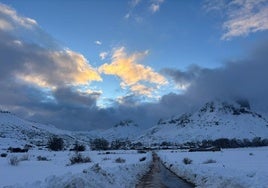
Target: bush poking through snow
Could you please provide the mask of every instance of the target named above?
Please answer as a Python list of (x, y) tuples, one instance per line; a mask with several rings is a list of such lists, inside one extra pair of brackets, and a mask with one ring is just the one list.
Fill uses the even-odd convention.
[(192, 163), (192, 160), (188, 158), (184, 158), (183, 161), (184, 164), (187, 165)]
[(9, 164), (13, 166), (17, 166), (18, 165), (20, 161), (17, 156), (11, 156), (9, 159)]
[(63, 150), (64, 146), (64, 142), (62, 138), (59, 138), (55, 136), (53, 138), (52, 136), (49, 140), (47, 145), (50, 150), (57, 151)]
[(210, 159), (207, 160), (203, 162), (203, 164), (207, 164), (216, 163), (216, 160)]
[(79, 163), (87, 163), (91, 162), (91, 159), (88, 157), (81, 156), (83, 155), (80, 153), (76, 153), (75, 155), (70, 158), (71, 165)]
[(16, 148), (9, 147), (8, 150), (12, 153), (23, 153), (28, 152), (28, 151), (27, 147), (26, 149), (22, 149), (18, 147)]
[(4, 158), (5, 157), (7, 157), (7, 153), (1, 153), (1, 155), (0, 156)]
[(78, 152), (81, 151), (85, 151), (86, 149), (87, 148), (83, 145), (81, 143), (80, 145), (77, 141), (74, 146), (75, 147), (69, 150), (74, 151)]
[(138, 160), (141, 162), (146, 160), (146, 157), (143, 157)]
[(137, 153), (142, 154), (147, 153), (145, 150), (137, 150)]
[(111, 158), (105, 157), (101, 160), (105, 161), (110, 160), (110, 159)]
[(48, 157), (44, 157), (39, 155), (38, 157), (37, 155), (37, 160), (40, 161), (50, 161), (46, 158)]
[(119, 158), (115, 159), (115, 162), (118, 163), (125, 163), (127, 161), (125, 159), (118, 157)]

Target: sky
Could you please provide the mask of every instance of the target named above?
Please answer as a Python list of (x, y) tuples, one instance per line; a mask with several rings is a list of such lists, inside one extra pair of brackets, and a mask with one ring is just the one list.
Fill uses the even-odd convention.
[(217, 99), (226, 100), (240, 98), (247, 98), (256, 110), (268, 114), (268, 102), (267, 98), (268, 88), (266, 81), (268, 77), (268, 52), (268, 0), (226, 0), (208, 1), (184, 0), (180, 1), (166, 0), (120, 0), (116, 1), (56, 0), (42, 1), (28, 0), (20, 1), (0, 0), (0, 108), (10, 111), (26, 119), (52, 124), (60, 128), (72, 130), (88, 130), (109, 128), (121, 120), (132, 119), (143, 128), (151, 127), (160, 119), (190, 111), (208, 101)]

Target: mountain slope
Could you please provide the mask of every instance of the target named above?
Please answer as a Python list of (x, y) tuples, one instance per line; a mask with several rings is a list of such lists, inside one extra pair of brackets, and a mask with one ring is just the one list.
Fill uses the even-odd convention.
[(87, 133), (83, 133), (83, 135), (87, 135), (90, 138), (104, 138), (109, 141), (118, 140), (116, 139), (123, 140), (134, 140), (140, 135), (142, 131), (138, 126), (137, 124), (130, 120), (124, 120), (126, 121), (121, 121), (117, 124), (113, 126), (113, 127), (106, 130), (94, 130)]
[(67, 142), (73, 141), (74, 139), (71, 133), (71, 132), (63, 130), (57, 129), (57, 128), (50, 125), (46, 125), (34, 122), (27, 121), (22, 119), (11, 113), (6, 111), (0, 111), (0, 147), (21, 147), (25, 145), (25, 144), (42, 145), (46, 144), (48, 139), (52, 136), (55, 135), (61, 136)]
[(268, 138), (268, 121), (266, 120), (260, 115), (250, 110), (249, 106), (245, 106), (237, 103), (215, 102), (211, 102), (206, 104), (198, 111), (192, 114), (185, 114), (165, 120), (159, 121), (158, 125), (157, 125), (146, 131), (147, 132), (138, 139), (138, 140), (148, 144), (151, 143), (160, 143), (164, 141), (173, 142), (184, 143), (190, 141), (201, 141), (204, 139), (209, 139), (214, 140), (220, 138), (233, 138), (242, 139), (246, 138), (251, 139), (257, 137)]

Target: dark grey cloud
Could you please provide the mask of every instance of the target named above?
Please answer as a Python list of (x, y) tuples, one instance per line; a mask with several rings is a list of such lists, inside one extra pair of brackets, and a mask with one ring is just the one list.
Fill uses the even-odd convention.
[(173, 79), (173, 80), (179, 84), (183, 81), (187, 81), (190, 85), (183, 95), (188, 98), (192, 102), (197, 104), (203, 103), (207, 101), (216, 99), (227, 100), (234, 100), (238, 98), (246, 98), (250, 100), (253, 106), (255, 106), (256, 110), (263, 110), (267, 108), (268, 104), (268, 100), (266, 96), (268, 95), (268, 85), (266, 82), (268, 79), (268, 45), (267, 40), (256, 47), (252, 48), (250, 52), (243, 59), (231, 62), (226, 62), (222, 67), (213, 69), (206, 69), (198, 68), (198, 74), (194, 73), (194, 77), (192, 69), (185, 72), (177, 70), (173, 70), (170, 75)]
[(190, 65), (186, 71), (182, 71), (177, 69), (166, 68), (161, 71), (163, 74), (169, 77), (174, 81), (178, 88), (184, 88), (186, 87), (192, 82), (199, 77), (202, 72), (206, 71), (206, 69), (203, 69), (197, 65)]

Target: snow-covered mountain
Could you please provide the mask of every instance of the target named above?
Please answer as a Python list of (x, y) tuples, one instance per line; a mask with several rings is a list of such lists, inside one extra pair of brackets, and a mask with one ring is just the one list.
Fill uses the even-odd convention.
[(14, 147), (22, 147), (26, 144), (39, 145), (45, 145), (50, 137), (54, 135), (56, 135), (62, 137), (65, 141), (66, 142), (74, 142), (74, 138), (71, 133), (72, 132), (59, 129), (51, 125), (46, 125), (34, 122), (27, 121), (22, 119), (15, 115), (7, 111), (4, 111), (0, 110), (0, 146), (1, 148), (9, 146)]
[(176, 116), (166, 120), (160, 120), (157, 125), (151, 128), (145, 132), (146, 133), (137, 139), (144, 143), (150, 144), (151, 143), (160, 143), (164, 141), (171, 142), (184, 143), (190, 141), (201, 141), (204, 139), (209, 139), (214, 140), (220, 138), (230, 138), (243, 139), (245, 138), (250, 139), (257, 137), (268, 138), (268, 121), (258, 114), (250, 110), (249, 104), (245, 103), (225, 102), (221, 102), (217, 101), (207, 103), (198, 111), (192, 114), (184, 114), (180, 116)]
[(85, 144), (89, 143), (90, 139), (99, 138), (104, 138), (111, 142), (115, 140), (128, 140), (136, 142), (141, 142), (145, 144), (160, 143), (164, 141), (169, 142), (184, 143), (190, 141), (214, 140), (220, 138), (252, 139), (255, 137), (268, 138), (268, 121), (259, 114), (252, 111), (247, 103), (222, 102), (216, 101), (205, 104), (200, 110), (191, 114), (184, 114), (180, 116), (175, 116), (165, 120), (160, 120), (156, 126), (144, 131), (132, 121), (129, 120), (120, 122), (111, 128), (106, 130), (100, 130), (73, 132), (59, 129), (51, 125), (46, 125), (34, 122), (24, 120), (11, 113), (4, 111), (0, 111), (0, 148), (9, 146), (13, 147), (21, 147), (26, 144), (41, 145), (45, 145), (50, 137), (54, 135), (62, 137), (67, 145), (76, 141), (84, 142)]
[(117, 124), (113, 126), (113, 127), (106, 130), (96, 130), (88, 132), (88, 136), (91, 138), (104, 138), (109, 141), (118, 140), (116, 139), (123, 140), (135, 140), (141, 134), (142, 130), (136, 123), (131, 120), (123, 120), (125, 121), (121, 121)]

